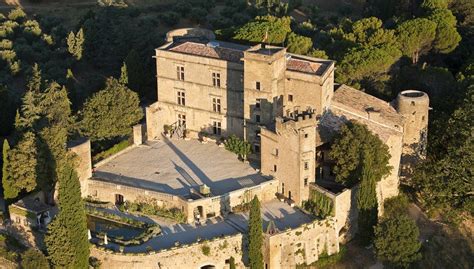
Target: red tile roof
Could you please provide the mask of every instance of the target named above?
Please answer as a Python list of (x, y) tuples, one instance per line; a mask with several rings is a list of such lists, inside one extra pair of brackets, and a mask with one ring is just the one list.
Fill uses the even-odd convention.
[(183, 43), (168, 49), (171, 51), (200, 56), (213, 58), (220, 59), (232, 62), (240, 62), (243, 57), (243, 51), (241, 50), (224, 47), (219, 46), (217, 47), (212, 47), (202, 43), (188, 42)]
[(315, 74), (320, 75), (323, 73), (327, 66), (326, 64), (322, 63), (312, 62), (307, 60), (303, 60), (291, 58), (287, 61), (287, 70), (299, 72)]

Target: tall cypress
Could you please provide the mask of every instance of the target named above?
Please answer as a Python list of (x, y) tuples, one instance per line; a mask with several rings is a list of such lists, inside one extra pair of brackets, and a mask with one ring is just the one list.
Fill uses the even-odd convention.
[(373, 171), (373, 162), (374, 164), (373, 156), (368, 151), (364, 151), (362, 155), (362, 162), (360, 183), (357, 195), (357, 205), (359, 212), (358, 220), (360, 240), (361, 240), (362, 244), (367, 245), (372, 241), (374, 234), (374, 227), (377, 223), (378, 207), (376, 192), (376, 178)]
[(76, 172), (70, 162), (69, 162), (62, 167), (58, 181), (59, 186), (58, 199), (59, 213), (48, 227), (48, 231), (45, 237), (45, 241), (49, 258), (54, 268), (72, 268), (77, 269), (88, 268), (88, 260), (90, 252), (87, 232), (86, 216), (83, 202), (80, 193), (80, 183)]
[[(8, 168), (7, 168), (9, 164), (8, 161), (8, 153), (10, 149), (9, 143), (8, 143), (7, 139), (4, 139), (2, 150), (2, 184), (4, 192), (9, 192), (9, 189), (13, 188), (12, 187), (11, 185), (10, 187), (11, 181), (9, 177)], [(4, 196), (11, 196), (9, 193), (5, 193)]]
[(251, 269), (263, 269), (263, 257), (262, 250), (263, 237), (262, 222), (260, 208), (260, 203), (256, 195), (251, 202), (250, 214), (249, 219), (249, 232), (248, 236), (249, 242), (249, 247), (248, 251), (249, 259), (249, 264)]

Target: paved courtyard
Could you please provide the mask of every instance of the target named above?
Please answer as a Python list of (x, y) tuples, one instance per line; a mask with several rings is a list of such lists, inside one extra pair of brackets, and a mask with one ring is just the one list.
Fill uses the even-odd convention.
[(255, 186), (267, 180), (249, 165), (239, 161), (236, 155), (213, 143), (203, 144), (195, 140), (188, 141), (182, 140), (168, 140), (166, 141), (150, 141), (118, 156), (105, 164), (95, 169), (94, 177), (115, 183), (183, 196), (188, 195), (191, 188), (197, 189), (203, 184), (209, 186), (213, 195), (220, 195), (241, 188)]

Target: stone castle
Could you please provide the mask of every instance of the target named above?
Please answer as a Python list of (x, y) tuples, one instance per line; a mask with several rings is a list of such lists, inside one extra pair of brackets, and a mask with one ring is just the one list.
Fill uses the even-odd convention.
[[(218, 217), (226, 218), (236, 207), (247, 202), (255, 195), (264, 203), (276, 198), (292, 206), (301, 206), (313, 191), (323, 194), (333, 202), (333, 215), (325, 220), (316, 220), (286, 229), (267, 229), (263, 251), (267, 268), (292, 268), (299, 264), (311, 264), (324, 252), (331, 254), (339, 251), (339, 244), (350, 238), (356, 229), (354, 220), (358, 216), (354, 206), (356, 189), (346, 189), (334, 182), (333, 162), (328, 158), (332, 137), (345, 122), (353, 120), (364, 124), (390, 148), (392, 172), (377, 184), (377, 194), (381, 213), (384, 199), (398, 195), (399, 178), (410, 171), (410, 162), (417, 158), (423, 158), (426, 145), (429, 104), (428, 96), (423, 92), (412, 90), (402, 91), (395, 100), (389, 103), (345, 85), (335, 85), (334, 80), (335, 61), (326, 60), (288, 53), (285, 48), (266, 45), (247, 46), (214, 40), (212, 32), (201, 29), (179, 29), (168, 33), (166, 44), (156, 49), (158, 101), (146, 108), (146, 123), (134, 127), (134, 146), (104, 162), (91, 166), (89, 141), (77, 144), (70, 148), (81, 157), (80, 174), (83, 195), (110, 202), (151, 198), (163, 207), (183, 210), (188, 223)], [(239, 250), (244, 242), (241, 232), (206, 243), (217, 248), (212, 258), (201, 254), (197, 243), (151, 253), (147, 256), (115, 254), (96, 249), (92, 252), (107, 265), (123, 268), (169, 268), (181, 265), (186, 268), (228, 268), (229, 253), (234, 253), (238, 268), (244, 267), (245, 255)], [(195, 150), (186, 151), (179, 142), (171, 142), (182, 138), (204, 141), (219, 141), (233, 134), (251, 143), (253, 152), (250, 158), (260, 169), (241, 176), (251, 184), (232, 185), (241, 178), (237, 175), (220, 182), (219, 173), (203, 164), (201, 169), (198, 157), (194, 158)], [(177, 170), (181, 169), (178, 160), (187, 164), (191, 168), (179, 174), (184, 178), (202, 178), (204, 174), (206, 180), (176, 186), (174, 175), (165, 179), (171, 172), (165, 169), (166, 164), (159, 163), (160, 171), (147, 171), (146, 158), (140, 161), (143, 166), (134, 173), (130, 172), (138, 163), (132, 162), (156, 151), (162, 156), (167, 144), (180, 159), (172, 162)], [(224, 240), (232, 244), (230, 250), (217, 250)], [(196, 189), (198, 185), (210, 188), (205, 194)], [(205, 162), (219, 164), (211, 156)], [(169, 139), (162, 133), (169, 133)], [(194, 253), (190, 258), (186, 253)]]

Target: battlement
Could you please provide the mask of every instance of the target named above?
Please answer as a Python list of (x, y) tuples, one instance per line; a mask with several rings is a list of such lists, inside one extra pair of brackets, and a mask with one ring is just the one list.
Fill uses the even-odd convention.
[(299, 129), (309, 127), (316, 127), (316, 117), (315, 113), (313, 109), (309, 109), (301, 112), (297, 111), (293, 112), (288, 116), (284, 117), (276, 117), (276, 130), (281, 131), (285, 129)]

